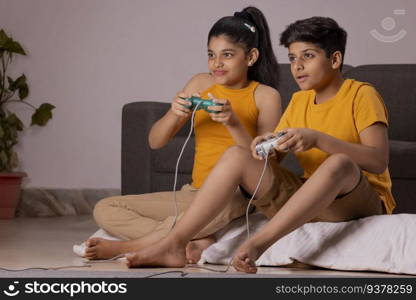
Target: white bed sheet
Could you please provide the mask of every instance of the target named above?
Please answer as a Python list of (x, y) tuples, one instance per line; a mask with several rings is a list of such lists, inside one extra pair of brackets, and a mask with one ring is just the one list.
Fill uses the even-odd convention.
[[(388, 215), (374, 216), (348, 222), (332, 223), (327, 222), (307, 223), (275, 243), (255, 262), (257, 266), (276, 266), (289, 264), (296, 260), (303, 263), (326, 268), (339, 270), (374, 271), (393, 273), (411, 274), (416, 275), (416, 214), (400, 214), (396, 215)], [(245, 218), (239, 218), (217, 233), (217, 242), (212, 245), (204, 251), (200, 262), (205, 263), (227, 264), (230, 260), (235, 249), (247, 238)], [(259, 230), (268, 221), (262, 214), (254, 214), (249, 216), (250, 232), (252, 234)]]
[[(348, 222), (332, 223), (326, 222), (308, 223), (287, 235), (270, 247), (255, 263), (259, 266), (278, 266), (290, 264), (295, 260), (307, 264), (336, 270), (373, 271), (408, 274), (416, 275), (416, 214), (400, 214), (396, 215), (388, 215), (374, 216)], [(200, 263), (228, 264), (232, 257), (234, 251), (247, 237), (245, 216), (232, 222), (216, 234), (218, 241), (202, 252)], [(249, 216), (250, 231), (252, 235), (268, 222), (262, 214), (256, 213)], [(100, 229), (90, 237), (100, 237), (115, 240), (119, 239)], [(85, 244), (80, 245), (74, 245), (73, 252), (80, 256), (84, 256)]]

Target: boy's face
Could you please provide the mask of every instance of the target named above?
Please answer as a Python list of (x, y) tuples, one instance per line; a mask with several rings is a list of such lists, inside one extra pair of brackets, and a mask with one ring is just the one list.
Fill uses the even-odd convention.
[(297, 83), (302, 90), (308, 90), (313, 89), (317, 91), (324, 89), (331, 81), (334, 76), (336, 69), (333, 68), (332, 57), (328, 58), (324, 50), (312, 43), (304, 42), (294, 42), (289, 45), (288, 50), (289, 51), (288, 55), (291, 66), (291, 71), (294, 78)]

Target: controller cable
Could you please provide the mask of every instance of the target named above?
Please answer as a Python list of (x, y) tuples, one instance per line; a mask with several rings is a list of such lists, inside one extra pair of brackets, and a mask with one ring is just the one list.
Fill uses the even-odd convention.
[(81, 265), (72, 265), (53, 267), (32, 267), (20, 269), (10, 269), (2, 267), (0, 267), (0, 270), (5, 271), (12, 272), (16, 272), (32, 270), (57, 270), (75, 268), (81, 268), (90, 267), (92, 266), (85, 262)]
[(189, 132), (187, 137), (183, 145), (179, 155), (177, 161), (175, 169), (174, 183), (173, 190), (173, 197), (175, 208), (175, 217), (169, 232), (173, 229), (176, 224), (178, 216), (178, 208), (176, 196), (176, 191), (177, 181), (179, 169), (179, 163), (181, 159), (185, 149), (193, 132), (195, 114), (202, 102), (198, 102), (193, 110), (191, 117), (191, 124)]

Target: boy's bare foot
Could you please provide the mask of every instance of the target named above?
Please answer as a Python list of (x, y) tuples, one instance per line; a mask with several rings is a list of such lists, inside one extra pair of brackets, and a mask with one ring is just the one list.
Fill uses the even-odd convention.
[(232, 265), (237, 271), (249, 273), (255, 273), (257, 272), (257, 268), (255, 264), (256, 261), (261, 254), (259, 250), (247, 241), (246, 241), (239, 247), (235, 253), (236, 253), (233, 259)]
[(140, 245), (139, 240), (119, 241), (103, 239), (104, 238), (91, 238), (85, 242), (86, 246), (85, 253), (84, 257), (90, 260), (105, 259), (110, 259), (118, 255), (126, 253), (133, 251), (136, 251), (140, 249)]
[(148, 247), (142, 249), (136, 252), (126, 254), (127, 264), (128, 268), (139, 267), (184, 267), (186, 263), (185, 247), (176, 244), (166, 239), (164, 239)]
[(200, 260), (202, 252), (206, 249), (211, 245), (216, 242), (216, 238), (212, 235), (205, 238), (200, 239), (191, 241), (187, 244), (186, 249), (186, 258), (187, 262), (191, 264), (195, 264)]

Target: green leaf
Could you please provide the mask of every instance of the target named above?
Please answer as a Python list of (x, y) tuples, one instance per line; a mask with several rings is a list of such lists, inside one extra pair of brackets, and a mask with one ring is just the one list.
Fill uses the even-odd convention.
[(22, 100), (26, 98), (27, 98), (27, 97), (29, 93), (29, 89), (27, 84), (25, 83), (23, 83), (19, 88), (19, 98)]
[(9, 77), (8, 76), (9, 85), (9, 89), (12, 91), (14, 91), (21, 88), (22, 87), (27, 86), (26, 79), (25, 75), (23, 74), (14, 81)]
[(26, 54), (23, 48), (18, 42), (14, 41), (11, 39), (9, 39), (2, 48), (6, 51), (11, 53), (15, 53), (23, 55), (27, 55)]
[(1, 29), (0, 32), (0, 48), (2, 48), (6, 43), (9, 39), (9, 38), (3, 29)]
[(10, 53), (18, 53), (16, 54), (26, 55), (26, 54), (23, 48), (20, 44), (20, 43), (15, 41), (4, 32), (4, 30), (0, 30), (0, 50), (3, 50)]
[(12, 126), (11, 125), (8, 129), (8, 131), (5, 139), (6, 143), (6, 148), (10, 149), (13, 145), (17, 144), (18, 135), (17, 128)]
[(6, 120), (9, 125), (9, 127), (13, 127), (17, 129), (15, 130), (22, 131), (24, 126), (22, 122), (17, 116), (16, 114), (12, 113), (7, 118), (7, 120)]
[(35, 112), (32, 116), (32, 119), (31, 126), (36, 125), (42, 126), (46, 125), (48, 121), (52, 118), (52, 111), (55, 107), (54, 105), (47, 103), (43, 103)]
[(11, 77), (7, 76), (7, 78), (9, 86), (8, 85), (9, 90), (14, 91), (12, 89), (14, 81), (13, 80)]
[(27, 84), (25, 75), (23, 73), (21, 76), (14, 81), (13, 80), (11, 77), (7, 77), (9, 85), (8, 89), (13, 92), (15, 92), (17, 89), (19, 92), (19, 96), (20, 100), (26, 99), (29, 93), (29, 88)]

